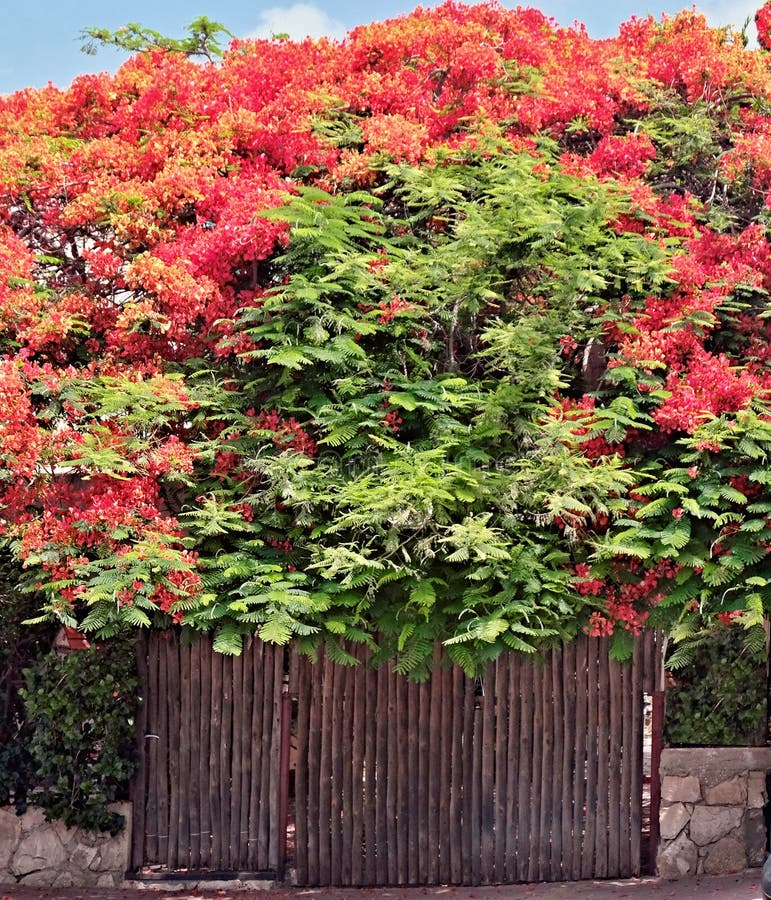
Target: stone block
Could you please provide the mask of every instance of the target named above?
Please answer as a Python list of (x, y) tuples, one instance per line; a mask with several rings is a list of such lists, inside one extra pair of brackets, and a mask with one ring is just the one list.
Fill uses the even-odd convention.
[(70, 852), (70, 864), (74, 869), (83, 870), (88, 870), (91, 866), (98, 853), (98, 848), (78, 843)]
[(728, 874), (741, 871), (747, 867), (747, 856), (741, 842), (734, 837), (725, 837), (709, 848), (708, 853), (704, 860), (703, 868), (704, 874)]
[(661, 848), (658, 854), (657, 862), (658, 874), (663, 878), (681, 878), (685, 876), (696, 874), (698, 851), (696, 845), (683, 833), (674, 841)]
[(60, 820), (53, 820), (49, 823), (49, 827), (54, 831), (59, 842), (65, 847), (71, 844), (76, 837), (78, 830), (79, 829), (68, 827)]
[(45, 816), (44, 812), (40, 807), (34, 806), (30, 806), (22, 817), (22, 829), (25, 834), (31, 833), (45, 826)]
[(714, 785), (734, 775), (754, 771), (764, 772), (771, 771), (771, 747), (741, 748), (663, 748), (660, 769), (661, 775), (697, 776), (706, 784)]
[(741, 824), (744, 814), (744, 809), (732, 807), (719, 807), (697, 806), (694, 810), (691, 820), (689, 831), (690, 837), (697, 845), (702, 846), (712, 843), (727, 835)]
[(746, 811), (743, 824), (744, 840), (744, 847), (747, 854), (749, 867), (762, 867), (766, 858), (766, 827), (763, 809), (752, 809)]
[(676, 803), (662, 809), (659, 817), (660, 825), (660, 834), (663, 839), (668, 840), (674, 839), (683, 829), (690, 819), (690, 815), (685, 805), (681, 803)]
[(708, 805), (725, 806), (737, 806), (746, 807), (748, 792), (748, 780), (746, 774), (741, 774), (720, 782), (713, 787), (705, 787), (704, 792), (705, 801)]
[(44, 825), (33, 832), (24, 834), (13, 857), (10, 868), (15, 875), (22, 876), (44, 869), (52, 868), (57, 870), (62, 867), (66, 860), (67, 854), (59, 839), (55, 829), (48, 825)]
[(117, 873), (122, 878), (129, 865), (129, 842), (128, 835), (125, 831), (113, 837), (104, 836), (102, 845), (88, 867), (92, 871)]
[(13, 810), (7, 809), (0, 809), (0, 870), (7, 869), (19, 842), (22, 832), (21, 818), (17, 816)]
[(748, 792), (747, 807), (754, 809), (758, 809), (764, 807), (767, 801), (766, 780), (766, 773), (754, 771), (749, 773), (748, 780)]
[(70, 871), (65, 870), (60, 872), (56, 877), (52, 883), (51, 887), (63, 887), (61, 888), (79, 886)]
[(662, 800), (669, 802), (697, 802), (701, 800), (701, 789), (699, 779), (694, 776), (668, 776), (662, 778), (661, 795)]
[(57, 869), (46, 868), (31, 872), (20, 879), (20, 883), (25, 886), (40, 887), (51, 887), (60, 875), (60, 871)]
[(101, 874), (96, 882), (96, 887), (101, 888), (113, 888), (122, 881), (122, 876), (116, 879), (110, 874)]

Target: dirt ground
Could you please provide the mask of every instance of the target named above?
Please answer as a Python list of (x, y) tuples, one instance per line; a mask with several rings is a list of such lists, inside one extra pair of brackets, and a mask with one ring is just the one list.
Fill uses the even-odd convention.
[(423, 900), (428, 897), (438, 900), (561, 900), (572, 898), (626, 898), (630, 900), (699, 900), (703, 898), (720, 898), (724, 900), (761, 900), (760, 870), (756, 869), (732, 876), (705, 876), (674, 881), (652, 878), (612, 881), (599, 881), (571, 883), (514, 885), (472, 888), (462, 887), (339, 889), (283, 888), (260, 891), (248, 890), (217, 889), (210, 885), (197, 889), (170, 890), (168, 886), (160, 885), (114, 889), (54, 889), (0, 885), (0, 900), (279, 900), (376, 900)]

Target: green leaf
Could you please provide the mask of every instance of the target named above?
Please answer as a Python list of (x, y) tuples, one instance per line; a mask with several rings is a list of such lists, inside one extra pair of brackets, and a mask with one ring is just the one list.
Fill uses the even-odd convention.
[(241, 654), (243, 644), (241, 632), (236, 626), (230, 623), (225, 623), (216, 631), (213, 642), (213, 648), (216, 652), (228, 655), (233, 655), (237, 656)]

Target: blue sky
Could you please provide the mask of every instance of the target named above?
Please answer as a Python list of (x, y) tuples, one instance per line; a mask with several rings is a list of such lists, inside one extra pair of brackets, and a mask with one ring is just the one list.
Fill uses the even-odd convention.
[[(366, 4), (352, 0), (265, 0), (261, 3), (254, 0), (143, 0), (110, 3), (103, 0), (40, 0), (36, 3), (4, 0), (0, 28), (0, 94), (31, 86), (43, 86), (49, 81), (65, 87), (77, 74), (115, 68), (124, 57), (114, 52), (102, 51), (94, 58), (80, 52), (79, 32), (88, 25), (114, 29), (127, 22), (135, 22), (172, 36), (181, 36), (184, 25), (200, 14), (224, 23), (237, 36), (288, 32), (292, 37), (326, 34), (338, 37), (355, 25), (390, 17), (411, 10), (418, 0), (371, 0)], [(534, 5), (563, 24), (584, 21), (593, 37), (602, 37), (614, 34), (619, 23), (633, 15), (671, 13), (691, 5), (680, 0), (620, 0), (597, 2), (590, 0), (543, 0), (529, 4), (524, 0), (520, 5)], [(715, 24), (733, 23), (738, 26), (762, 4), (762, 0), (704, 0), (696, 5)], [(515, 0), (504, 5), (518, 5)]]

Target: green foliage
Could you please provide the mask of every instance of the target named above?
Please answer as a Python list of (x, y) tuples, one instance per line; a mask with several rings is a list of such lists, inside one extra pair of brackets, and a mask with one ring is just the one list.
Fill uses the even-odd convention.
[(226, 37), (231, 39), (235, 36), (221, 24), (210, 20), (204, 16), (195, 18), (185, 29), (190, 35), (179, 39), (170, 38), (137, 23), (129, 23), (113, 32), (107, 29), (95, 27), (84, 28), (81, 33), (82, 51), (89, 55), (95, 55), (100, 46), (110, 46), (131, 53), (153, 49), (160, 49), (183, 54), (190, 57), (201, 56), (212, 62), (223, 55), (221, 40)]
[[(8, 479), (32, 473), (33, 490), (9, 494), (14, 520), (4, 535), (29, 568), (24, 587), (42, 596), (43, 612), (107, 638), (123, 629), (175, 624), (213, 633), (217, 650), (236, 655), (246, 633), (313, 653), (319, 644), (344, 663), (351, 642), (366, 642), (401, 672), (424, 675), (437, 640), (470, 674), (505, 650), (533, 653), (559, 638), (614, 632), (613, 655), (629, 656), (633, 637), (648, 623), (666, 629), (677, 644), (673, 664), (699, 647), (701, 625), (734, 613), (751, 636), (771, 604), (765, 561), (771, 543), (768, 378), (769, 254), (765, 232), (762, 92), (755, 65), (690, 16), (634, 24), (635, 39), (596, 45), (579, 32), (533, 29), (530, 15), (448, 4), (433, 12), (394, 27), (388, 55), (372, 49), (366, 28), (342, 44), (238, 43), (219, 66), (192, 66), (179, 55), (218, 56), (222, 26), (199, 17), (179, 41), (133, 24), (116, 32), (88, 29), (89, 41), (149, 52), (102, 93), (77, 91), (53, 160), (37, 146), (8, 209), (12, 232), (36, 254), (34, 266), (9, 269), (9, 290), (26, 287), (91, 311), (67, 314), (65, 334), (49, 335), (9, 293), (8, 334), (33, 362), (5, 365), (9, 396), (23, 398), (14, 427), (22, 437)], [(565, 57), (591, 62), (593, 88), (562, 81)], [(80, 171), (73, 195), (35, 179), (66, 168)], [(24, 220), (40, 196), (62, 211), (61, 226), (46, 206), (37, 231)], [(477, 79), (468, 66), (475, 55), (493, 64)], [(507, 57), (527, 45), (538, 64)], [(482, 40), (484, 52), (468, 55), (466, 41)], [(24, 124), (49, 127), (39, 109)], [(59, 490), (63, 469), (78, 490)]]
[(22, 671), (49, 649), (55, 626), (49, 623), (32, 627), (22, 624), (24, 620), (32, 616), (36, 610), (35, 599), (21, 594), (14, 588), (19, 572), (6, 553), (0, 557), (0, 806), (13, 804), (20, 813), (25, 810), (29, 794), (37, 784), (33, 762), (29, 751), (30, 729), (25, 719), (23, 705), (19, 692), (23, 682)]
[[(397, 669), (420, 676), (429, 664), (434, 640), (445, 640), (450, 656), (471, 672), (508, 648), (528, 653), (551, 641), (576, 634), (595, 601), (576, 594), (570, 563), (587, 557), (577, 537), (588, 519), (624, 510), (623, 496), (636, 479), (613, 452), (595, 460), (573, 451), (575, 422), (548, 414), (551, 398), (577, 374), (560, 354), (560, 339), (567, 331), (587, 341), (601, 332), (602, 322), (586, 314), (588, 307), (635, 295), (666, 281), (666, 254), (635, 234), (614, 235), (606, 226), (629, 202), (615, 186), (561, 174), (544, 181), (524, 153), (425, 168), (390, 166), (378, 197), (364, 192), (335, 195), (307, 188), (263, 216), (292, 224), (287, 252), (272, 262), (271, 288), (261, 304), (242, 309), (238, 327), (255, 345), (241, 354), (248, 365), (223, 389), (204, 375), (196, 387), (209, 419), (222, 423), (215, 442), (202, 439), (196, 451), (205, 462), (224, 450), (233, 452), (237, 470), (200, 485), (196, 508), (183, 516), (205, 572), (205, 593), (185, 610), (185, 623), (197, 629), (217, 628), (217, 648), (238, 653), (242, 634), (257, 629), (262, 639), (302, 642), (380, 639), (380, 654), (394, 656)], [(294, 416), (314, 434), (318, 451), (310, 456), (283, 445), (247, 414), (250, 406), (272, 410), (283, 422)], [(630, 428), (648, 429), (647, 415), (624, 397), (599, 411), (588, 432), (619, 442)]]
[(749, 646), (741, 629), (720, 627), (702, 635), (691, 643), (688, 658), (679, 657), (680, 667), (673, 670), (667, 693), (667, 707), (664, 738), (671, 746), (764, 746), (766, 741), (767, 719), (767, 688), (765, 635), (760, 628), (760, 637), (755, 646)]
[(771, 428), (764, 412), (749, 410), (728, 418), (713, 418), (642, 466), (638, 499), (631, 509), (632, 516), (618, 518), (616, 530), (595, 544), (598, 559), (607, 560), (621, 555), (648, 559), (655, 563), (671, 559), (679, 567), (673, 584), (651, 615), (648, 622), (669, 632), (676, 644), (683, 643), (685, 653), (693, 634), (700, 634), (703, 623), (692, 611), (708, 610), (709, 614), (735, 614), (737, 623), (747, 629), (761, 626), (771, 600), (771, 582), (766, 573), (764, 541), (771, 540), (771, 529), (767, 515), (771, 509), (760, 496), (769, 479), (764, 463), (771, 453)]
[(30, 733), (29, 748), (39, 785), (32, 799), (45, 810), (47, 818), (61, 819), (66, 825), (117, 833), (123, 826), (123, 817), (107, 809), (107, 804), (125, 795), (129, 780), (135, 769), (137, 688), (132, 645), (124, 641), (85, 651), (72, 652), (64, 656), (51, 652), (25, 671), (26, 684), (21, 692)]

